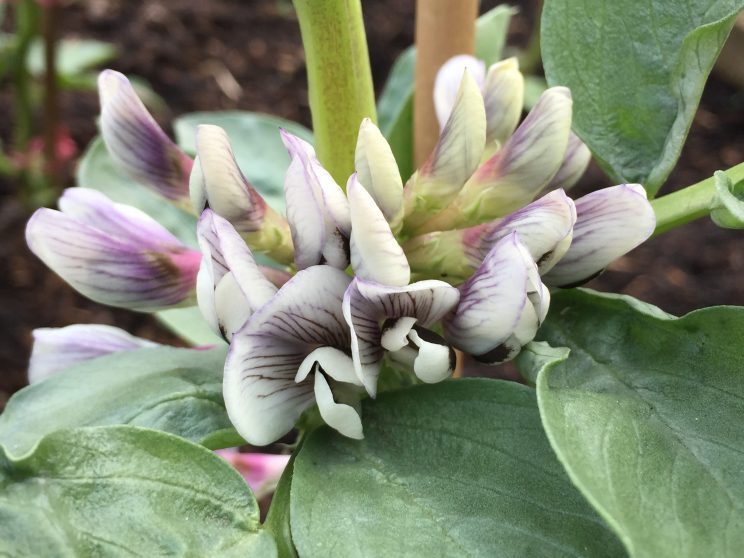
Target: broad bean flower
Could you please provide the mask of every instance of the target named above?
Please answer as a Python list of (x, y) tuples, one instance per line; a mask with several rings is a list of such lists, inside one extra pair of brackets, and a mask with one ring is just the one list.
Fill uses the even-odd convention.
[[(237, 166), (227, 134), (216, 126), (201, 126), (198, 131), (195, 163), (174, 148), (118, 74), (106, 73), (101, 77), (104, 137), (115, 161), (176, 203), (184, 203), (187, 181), (192, 208), (200, 215), (197, 232), (200, 254), (168, 242), (150, 226), (149, 245), (138, 235), (127, 243), (130, 252), (167, 257), (175, 277), (188, 277), (170, 304), (185, 301), (194, 289), (205, 320), (230, 344), (224, 372), (224, 400), (230, 419), (246, 441), (260, 446), (286, 435), (306, 411), (316, 405), (324, 422), (348, 437), (363, 438), (360, 398), (375, 395), (387, 362), (408, 370), (421, 382), (438, 382), (451, 376), (459, 351), (489, 365), (512, 359), (533, 338), (549, 310), (550, 286), (568, 286), (584, 281), (650, 236), (655, 217), (640, 185), (621, 185), (594, 192), (573, 202), (564, 192), (584, 172), (589, 152), (571, 132), (571, 93), (564, 87), (549, 88), (520, 125), (524, 81), (513, 59), (483, 69), (475, 59), (459, 57), (445, 66), (437, 79), (435, 98), (443, 129), (433, 153), (404, 184), (389, 144), (371, 120), (361, 122), (355, 153), (356, 170), (343, 189), (319, 162), (312, 145), (283, 130), (279, 132), (291, 158), (285, 181), (286, 218), (269, 206)], [(108, 303), (124, 303), (110, 293), (111, 284), (92, 280), (101, 269), (127, 270), (132, 277), (147, 276), (153, 294), (178, 281), (154, 281), (122, 255), (108, 259), (48, 248), (51, 236), (31, 220), (28, 237), (44, 260), (82, 292)], [(285, 267), (280, 271), (259, 267), (253, 253), (266, 252)], [(142, 295), (135, 304), (129, 297), (123, 305), (143, 309)], [(79, 233), (74, 244), (84, 245), (85, 234)], [(82, 280), (70, 268), (85, 268)], [(163, 295), (149, 306), (162, 306)], [(108, 209), (106, 219), (120, 219)]]

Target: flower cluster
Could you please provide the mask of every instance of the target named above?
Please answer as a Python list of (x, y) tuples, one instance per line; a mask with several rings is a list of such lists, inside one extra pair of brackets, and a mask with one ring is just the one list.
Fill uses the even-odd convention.
[[(199, 126), (195, 161), (179, 149), (154, 122), (124, 76), (108, 70), (101, 75), (102, 134), (113, 159), (133, 177), (198, 215), (198, 251), (184, 245), (157, 223), (135, 209), (114, 204), (95, 191), (78, 188), (67, 191), (60, 201), (60, 211), (41, 209), (28, 223), (27, 236), (32, 250), (80, 292), (100, 302), (146, 311), (197, 301), (207, 323), (230, 344), (224, 372), (224, 397), (228, 414), (239, 433), (251, 444), (266, 445), (291, 430), (302, 413), (316, 403), (323, 421), (349, 438), (363, 437), (359, 397), (376, 395), (378, 378), (386, 361), (406, 369), (423, 382), (439, 382), (453, 374), (458, 351), (491, 365), (513, 358), (535, 335), (549, 309), (550, 287), (566, 287), (585, 281), (647, 238), (654, 228), (654, 214), (640, 185), (618, 185), (572, 200), (564, 193), (582, 174), (590, 158), (587, 148), (571, 133), (571, 96), (565, 87), (549, 88), (520, 125), (524, 81), (513, 59), (494, 64), (487, 70), (475, 59), (457, 56), (441, 69), (434, 92), (442, 129), (434, 152), (404, 185), (388, 142), (370, 119), (361, 122), (355, 154), (356, 170), (343, 189), (322, 166), (310, 144), (284, 130), (279, 132), (291, 158), (285, 181), (286, 218), (269, 206), (237, 165), (227, 134), (217, 126)], [(253, 256), (259, 251), (277, 262), (275, 269), (259, 266)]]

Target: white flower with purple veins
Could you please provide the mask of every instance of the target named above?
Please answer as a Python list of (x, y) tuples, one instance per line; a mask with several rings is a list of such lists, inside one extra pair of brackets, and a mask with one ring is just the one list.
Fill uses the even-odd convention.
[(124, 74), (111, 70), (105, 70), (99, 76), (98, 85), (101, 108), (101, 133), (112, 159), (129, 175), (139, 182), (151, 188), (170, 200), (182, 204), (188, 204), (189, 194), (189, 178), (193, 162), (161, 129), (147, 110)]
[(26, 241), (32, 252), (80, 293), (97, 302), (138, 311), (154, 311), (193, 302), (195, 281), (201, 258), (201, 253), (186, 246), (152, 218), (134, 207), (114, 203), (100, 192), (85, 188), (66, 189), (59, 201), (60, 211), (43, 208), (34, 213), (26, 226)]

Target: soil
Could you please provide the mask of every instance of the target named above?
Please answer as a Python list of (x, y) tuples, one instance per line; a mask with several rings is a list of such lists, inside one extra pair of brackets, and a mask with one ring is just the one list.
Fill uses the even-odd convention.
[[(240, 109), (267, 112), (310, 125), (304, 61), (297, 23), (289, 0), (181, 0), (129, 2), (122, 0), (90, 0), (64, 3), (60, 23), (62, 36), (97, 38), (116, 44), (119, 54), (109, 67), (144, 78), (169, 106), (156, 117), (165, 124), (175, 115), (198, 110)], [(31, 346), (31, 331), (38, 327), (58, 327), (78, 322), (115, 324), (143, 337), (174, 344), (178, 341), (158, 327), (150, 316), (102, 307), (78, 295), (27, 251), (22, 233), (30, 211), (18, 202), (18, 184), (0, 180), (0, 332), (0, 409), (7, 397), (25, 384), (25, 369)], [(676, 315), (709, 305), (744, 303), (742, 232), (721, 230), (706, 219), (657, 237), (613, 264), (608, 271), (588, 285), (598, 290), (623, 292), (651, 302)], [(713, 77), (707, 86), (680, 161), (668, 182), (668, 191), (709, 177), (714, 170), (730, 167), (744, 159), (744, 94)], [(363, 2), (373, 75), (378, 91), (397, 55), (413, 41), (414, 0), (381, 0)], [(94, 136), (98, 104), (95, 92), (63, 94), (62, 111), (64, 123), (81, 150)], [(511, 27), (509, 45), (525, 45), (534, 16), (535, 0), (525, 0)], [(9, 144), (13, 123), (10, 83), (0, 82), (0, 141)], [(575, 192), (585, 192), (610, 184), (597, 167), (591, 167)], [(71, 173), (59, 178), (64, 185), (72, 186)], [(483, 11), (496, 3), (483, 1)]]

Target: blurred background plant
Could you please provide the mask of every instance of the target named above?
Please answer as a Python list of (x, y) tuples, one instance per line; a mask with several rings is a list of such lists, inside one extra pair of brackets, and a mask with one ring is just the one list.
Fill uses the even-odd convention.
[[(82, 323), (114, 324), (142, 337), (173, 344), (180, 343), (147, 316), (100, 306), (76, 294), (28, 251), (22, 234), (32, 206), (53, 203), (62, 187), (74, 186), (75, 160), (97, 134), (98, 99), (94, 89), (97, 68), (105, 65), (129, 75), (143, 76), (135, 84), (160, 123), (166, 124), (184, 113), (211, 110), (247, 110), (268, 113), (310, 126), (304, 59), (297, 22), (291, 3), (285, 0), (144, 0), (138, 3), (121, 0), (67, 0), (42, 5), (35, 0), (1, 2), (0, 79), (0, 135), (4, 155), (0, 161), (0, 291), (0, 367), (0, 403), (25, 384), (32, 329)], [(628, 293), (678, 315), (706, 305), (744, 303), (744, 289), (737, 275), (744, 270), (744, 254), (739, 250), (740, 232), (721, 230), (705, 219), (658, 237), (617, 262), (589, 287)], [(691, 184), (744, 159), (744, 94), (713, 75), (708, 84), (680, 161), (668, 182), (671, 189)], [(381, 0), (363, 4), (375, 90), (380, 99), (390, 73), (405, 73), (406, 55), (395, 61), (414, 42), (414, 0)], [(544, 84), (539, 56), (539, 4), (537, 0), (514, 1), (503, 56), (520, 55), (521, 67), (531, 73), (526, 105), (536, 98)], [(611, 183), (594, 164), (574, 191), (579, 195)], [(54, 63), (47, 74), (45, 32), (50, 23)], [(499, 1), (481, 0), (480, 14), (495, 8)], [(145, 80), (168, 104), (144, 90)], [(54, 100), (49, 113), (44, 106), (48, 97)], [(694, 242), (699, 250), (686, 249)]]

